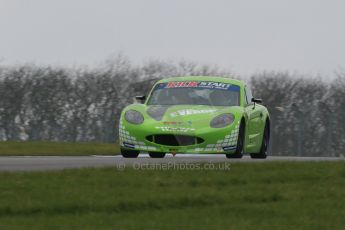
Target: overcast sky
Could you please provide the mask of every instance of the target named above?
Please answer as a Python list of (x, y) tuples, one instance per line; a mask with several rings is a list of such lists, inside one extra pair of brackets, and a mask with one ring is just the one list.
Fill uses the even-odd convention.
[(236, 73), (245, 75), (262, 70), (286, 70), (313, 74), (317, 73), (328, 74), (345, 67), (345, 0), (340, 0), (0, 0), (0, 55), (1, 63), (9, 64), (31, 62), (57, 65), (69, 65), (80, 64), (95, 65), (115, 53), (122, 52), (137, 64), (149, 58), (170, 59), (177, 60), (181, 58), (214, 64), (231, 69)]

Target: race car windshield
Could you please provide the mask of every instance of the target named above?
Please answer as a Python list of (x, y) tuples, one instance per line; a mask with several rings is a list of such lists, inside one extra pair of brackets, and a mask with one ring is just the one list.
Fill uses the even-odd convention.
[(191, 82), (175, 82), (161, 83), (156, 85), (148, 101), (148, 105), (199, 105), (222, 106), (240, 106), (240, 88), (239, 86), (226, 83), (206, 81), (193, 81)]

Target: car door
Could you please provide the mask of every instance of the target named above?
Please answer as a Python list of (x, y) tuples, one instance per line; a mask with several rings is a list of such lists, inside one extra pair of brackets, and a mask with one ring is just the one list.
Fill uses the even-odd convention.
[(252, 153), (257, 152), (261, 145), (261, 130), (263, 113), (261, 110), (260, 106), (256, 105), (251, 101), (253, 97), (251, 91), (249, 87), (245, 86), (245, 101), (246, 103), (245, 108), (245, 112), (247, 115), (246, 133), (245, 142), (245, 152), (250, 153)]

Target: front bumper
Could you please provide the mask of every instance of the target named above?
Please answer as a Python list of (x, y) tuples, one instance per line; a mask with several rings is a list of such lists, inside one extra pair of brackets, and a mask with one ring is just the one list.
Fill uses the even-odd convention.
[[(126, 123), (121, 120), (119, 127), (119, 136), (121, 148), (126, 149), (136, 150), (144, 152), (154, 152), (177, 153), (197, 154), (222, 153), (231, 153), (235, 152), (237, 143), (239, 128), (239, 122), (234, 123), (229, 126), (222, 128), (211, 128), (195, 130), (185, 130), (185, 128), (181, 130), (174, 128), (173, 129), (157, 127), (157, 131), (153, 132), (152, 129), (147, 129), (134, 125)], [(180, 134), (194, 136), (202, 138), (204, 141), (203, 143), (185, 146), (170, 146), (158, 144), (147, 140), (146, 137), (150, 135), (156, 135), (159, 134)]]

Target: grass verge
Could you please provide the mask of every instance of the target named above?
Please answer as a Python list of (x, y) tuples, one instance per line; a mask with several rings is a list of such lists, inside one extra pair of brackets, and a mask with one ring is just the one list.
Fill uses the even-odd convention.
[(113, 168), (68, 170), (54, 172), (0, 173), (0, 229), (194, 229), (345, 229), (345, 162), (269, 162), (247, 164), (233, 163), (229, 171), (202, 170), (138, 170), (127, 168), (122, 171)]
[(0, 156), (53, 156), (70, 156), (93, 155), (112, 155), (120, 153), (119, 146), (115, 144), (93, 143), (83, 143), (47, 142), (42, 141), (36, 142), (21, 142), (9, 141), (0, 142)]

